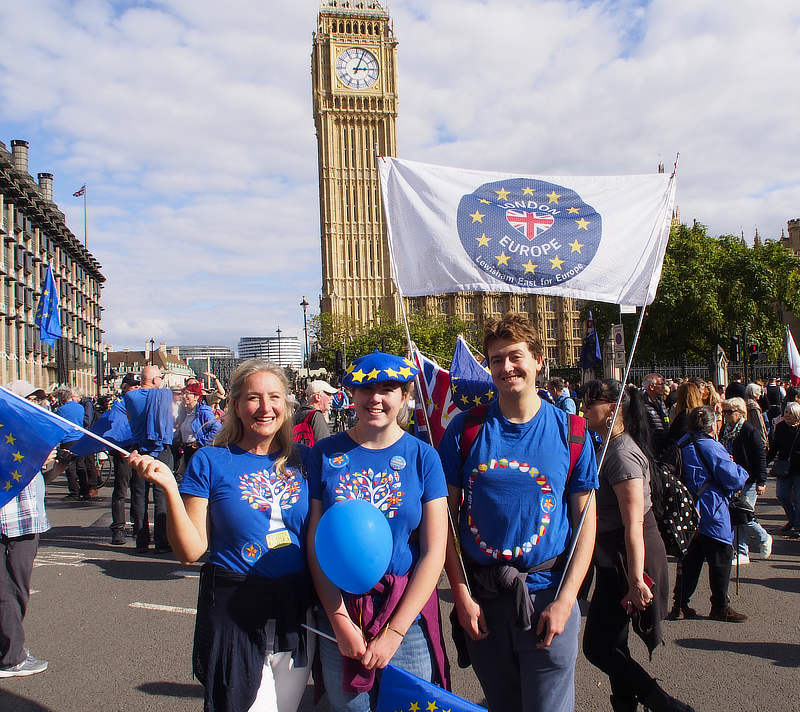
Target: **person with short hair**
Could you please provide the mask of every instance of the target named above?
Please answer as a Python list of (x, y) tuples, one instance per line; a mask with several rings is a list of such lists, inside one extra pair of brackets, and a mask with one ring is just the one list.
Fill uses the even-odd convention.
[[(125, 505), (130, 493), (133, 474), (125, 457), (115, 450), (111, 450), (110, 454), (113, 464), (114, 480), (111, 503), (112, 522), (110, 526), (112, 535), (111, 544), (117, 546), (126, 545), (125, 531), (126, 520)], [(110, 409), (115, 412), (112, 417), (117, 417), (127, 419), (124, 398), (125, 393), (139, 388), (141, 380), (138, 374), (128, 373), (123, 378), (121, 382), (122, 397), (113, 401)]]
[(215, 416), (212, 408), (203, 401), (203, 389), (198, 381), (185, 386), (182, 392), (183, 408), (181, 412), (181, 420), (176, 423), (176, 433), (182, 449), (181, 458), (176, 468), (176, 475), (179, 479), (186, 470), (191, 459), (200, 448), (213, 443), (222, 426)]
[[(537, 393), (536, 380), (543, 366), (543, 345), (538, 331), (524, 314), (509, 313), (485, 326), (483, 345), (497, 397), (485, 410), (471, 412), (480, 425), (476, 431), (467, 412), (454, 416), (438, 447), (448, 484), (450, 510), (457, 525), (467, 582), (453, 538), (448, 544), (446, 568), (455, 604), (454, 636), (461, 638), (491, 710), (543, 710), (565, 712), (574, 709), (574, 669), (577, 656), (580, 613), (576, 599), (591, 561), (595, 538), (595, 500), (589, 493), (599, 486), (595, 453), (584, 422), (544, 401)], [(573, 424), (581, 427), (583, 440), (573, 466), (570, 442), (574, 436)], [(572, 538), (577, 538), (569, 567), (565, 565)], [(579, 535), (576, 528), (585, 508), (586, 517)], [(462, 444), (471, 438), (471, 444), (462, 451)]]
[(311, 380), (305, 388), (305, 403), (294, 414), (294, 424), (298, 425), (304, 421), (308, 421), (313, 433), (313, 445), (331, 434), (330, 427), (327, 421), (327, 415), (330, 410), (334, 395), (339, 391), (324, 380)]
[(667, 429), (669, 425), (669, 418), (664, 403), (664, 377), (657, 373), (650, 373), (643, 379), (642, 388), (645, 396), (644, 403), (647, 410), (652, 441), (653, 454), (656, 459), (660, 458), (667, 443)]
[(715, 410), (707, 405), (691, 410), (689, 431), (679, 442), (683, 460), (684, 481), (688, 489), (697, 499), (696, 506), (700, 519), (698, 532), (693, 539), (678, 571), (675, 588), (678, 599), (669, 617), (678, 618), (682, 612), (685, 618), (697, 618), (698, 614), (689, 604), (698, 582), (703, 563), (708, 562), (711, 594), (710, 619), (726, 622), (742, 622), (748, 617), (731, 608), (728, 593), (732, 561), (734, 531), (731, 524), (729, 504), (731, 498), (748, 480), (748, 472), (732, 460), (724, 446), (716, 440), (718, 426)]
[(559, 377), (552, 377), (547, 384), (547, 388), (550, 393), (557, 408), (567, 413), (576, 414), (577, 410), (575, 402), (569, 394), (569, 390), (565, 388), (564, 380)]
[[(85, 501), (97, 499), (99, 493), (90, 481), (92, 470), (89, 464), (89, 459), (95, 456), (74, 456), (69, 451), (69, 446), (79, 440), (83, 434), (80, 430), (76, 429), (71, 433), (66, 435), (60, 444), (57, 456), (60, 462), (65, 465), (68, 484), (68, 493), (65, 499), (69, 501)], [(81, 395), (79, 390), (66, 386), (62, 386), (55, 391), (59, 407), (55, 410), (56, 414), (79, 426), (84, 427), (86, 413), (84, 406), (80, 403)]]
[[(767, 479), (765, 446), (760, 432), (747, 421), (747, 406), (745, 400), (737, 397), (726, 399), (722, 405), (722, 411), (725, 423), (719, 439), (737, 464), (741, 465), (748, 474), (748, 479), (742, 489), (741, 498), (755, 509), (757, 497), (765, 493)], [(745, 524), (737, 525), (737, 556), (739, 564), (750, 564), (749, 554), (748, 535), (758, 538), (760, 556), (765, 559), (771, 557), (773, 540), (755, 518)]]
[(800, 436), (800, 404), (792, 402), (787, 404), (783, 417), (776, 425), (774, 431), (774, 437), (767, 456), (767, 461), (771, 461), (775, 458), (788, 461), (788, 469), (781, 474), (776, 474), (776, 495), (782, 506), (787, 516), (787, 523), (777, 531), (791, 539), (800, 539)]
[(315, 638), (304, 631), (312, 595), (305, 558), (305, 538), (308, 507), (307, 448), (293, 444), (292, 425), (287, 408), (288, 383), (281, 367), (255, 358), (238, 365), (231, 378), (227, 419), (213, 446), (203, 447), (194, 455), (179, 486), (169, 466), (151, 456), (132, 453), (130, 463), (145, 478), (166, 494), (169, 542), (179, 560), (189, 565), (209, 552), (208, 560), (201, 569), (192, 661), (194, 676), (203, 684), (206, 710), (294, 712), (300, 703), (310, 673)]

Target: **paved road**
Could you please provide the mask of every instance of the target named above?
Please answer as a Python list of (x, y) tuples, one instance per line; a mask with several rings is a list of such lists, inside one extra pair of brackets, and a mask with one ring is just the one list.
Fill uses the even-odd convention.
[[(33, 592), (26, 624), (27, 643), (34, 654), (50, 661), (49, 671), (38, 676), (0, 680), (0, 711), (5, 712), (36, 712), (195, 711), (202, 708), (201, 688), (191, 677), (190, 653), (199, 566), (183, 566), (168, 556), (136, 556), (133, 546), (111, 547), (108, 534), (110, 489), (106, 488), (100, 502), (76, 505), (61, 502), (66, 489), (58, 485), (48, 488), (47, 506), (53, 529), (43, 537), (33, 576)], [(787, 712), (800, 709), (800, 542), (776, 538), (773, 558), (742, 567), (739, 595), (731, 585), (734, 607), (750, 615), (750, 620), (740, 625), (703, 620), (666, 622), (667, 644), (649, 664), (644, 647), (634, 640), (635, 656), (662, 681), (665, 688), (693, 704), (699, 712)], [(577, 667), (576, 709), (580, 711), (609, 710), (607, 679), (580, 656)], [(484, 700), (472, 672), (454, 669), (454, 691), (481, 704)], [(760, 509), (762, 523), (773, 532), (783, 523), (771, 485)], [(708, 590), (704, 581), (693, 602), (700, 612), (707, 612)], [(301, 709), (305, 712), (313, 709), (309, 688)], [(449, 591), (443, 588), (444, 617), (449, 613)]]

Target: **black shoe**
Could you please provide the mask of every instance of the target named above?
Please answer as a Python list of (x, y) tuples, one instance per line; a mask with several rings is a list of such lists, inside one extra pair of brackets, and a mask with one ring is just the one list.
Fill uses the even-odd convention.
[(641, 702), (647, 711), (651, 712), (695, 712), (694, 708), (669, 695), (656, 684), (654, 688)]
[(64, 501), (72, 502), (76, 501), (80, 501), (81, 497), (77, 494), (73, 494), (72, 493), (65, 495), (63, 498)]
[(136, 549), (136, 553), (144, 554), (148, 553), (149, 549), (149, 543), (140, 543), (142, 544), (137, 544)]
[(638, 708), (638, 702), (636, 697), (623, 697), (619, 695), (614, 695), (612, 694), (610, 698), (611, 705), (614, 712), (637, 712)]
[(155, 552), (156, 554), (160, 554), (171, 553), (172, 551), (171, 547), (168, 545), (160, 545), (155, 547)]
[(778, 531), (779, 534), (786, 534), (790, 533), (793, 529), (792, 523), (788, 523), (781, 527)]
[(729, 606), (724, 608), (712, 607), (712, 608), (709, 614), (709, 618), (715, 620), (725, 622), (733, 622), (737, 623), (745, 621), (748, 619), (747, 615), (737, 612)]
[[(677, 604), (672, 607), (667, 616), (667, 620), (675, 621), (680, 619), (681, 611), (681, 607)], [(613, 708), (613, 701), (612, 706)]]
[(688, 606), (681, 606), (676, 603), (670, 611), (667, 617), (668, 620), (679, 620), (682, 614), (684, 619), (688, 620), (700, 618), (696, 610)]
[(123, 531), (119, 530), (112, 530), (111, 544), (118, 546), (126, 544), (126, 539)]

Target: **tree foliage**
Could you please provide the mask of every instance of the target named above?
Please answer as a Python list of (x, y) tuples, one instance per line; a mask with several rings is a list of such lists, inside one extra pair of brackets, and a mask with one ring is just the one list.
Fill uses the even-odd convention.
[[(746, 333), (746, 342), (758, 344), (760, 351), (775, 359), (782, 352), (784, 328), (781, 321), (782, 314), (788, 311), (800, 313), (800, 260), (775, 240), (750, 248), (732, 235), (709, 236), (704, 225), (696, 223), (691, 227), (680, 225), (672, 229), (656, 298), (647, 309), (637, 351), (637, 361), (662, 360), (706, 360), (718, 345), (728, 352), (731, 336)], [(584, 306), (584, 312), (591, 308), (600, 334), (606, 335), (611, 324), (619, 322), (618, 306), (593, 302)], [(637, 318), (628, 315), (623, 319), (627, 346), (632, 343)]]
[[(377, 349), (388, 353), (405, 354), (407, 350), (407, 339), (404, 323), (391, 320), (382, 315), (369, 325), (363, 325), (349, 316), (322, 314), (311, 319), (311, 328), (316, 344), (316, 360), (321, 361), (330, 372), (337, 372), (337, 351), (340, 352), (344, 367), (355, 358)], [(424, 355), (434, 358), (442, 367), (448, 367), (452, 357), (458, 334), (464, 335), (471, 343), (475, 343), (474, 327), (456, 317), (430, 314), (408, 314), (410, 337)]]

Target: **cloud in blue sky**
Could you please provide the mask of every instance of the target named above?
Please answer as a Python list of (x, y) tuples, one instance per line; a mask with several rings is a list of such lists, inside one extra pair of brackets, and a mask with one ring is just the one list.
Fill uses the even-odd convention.
[[(29, 0), (4, 17), (4, 41), (0, 46), (0, 139), (27, 138), (31, 143), (31, 172), (55, 172), (55, 199), (76, 235), (83, 236), (82, 204), (70, 194), (85, 182), (89, 192), (89, 246), (101, 262), (108, 280), (104, 293), (106, 339), (116, 346), (140, 347), (152, 337), (172, 343), (235, 343), (242, 334), (301, 335), (303, 295), (315, 309), (320, 289), (319, 224), (315, 131), (311, 114), (310, 53), (318, 3), (311, 0), (276, 5), (235, 0), (223, 4), (200, 0), (137, 2)], [(398, 153), (407, 158), (467, 167), (548, 174), (635, 173), (653, 171), (660, 155), (668, 166), (680, 150), (678, 201), (684, 221), (698, 218), (714, 232), (778, 237), (787, 220), (799, 214), (796, 118), (800, 112), (800, 10), (793, 1), (713, 3), (679, 0), (588, 2), (469, 0), (393, 0), (391, 11), (399, 44)]]

